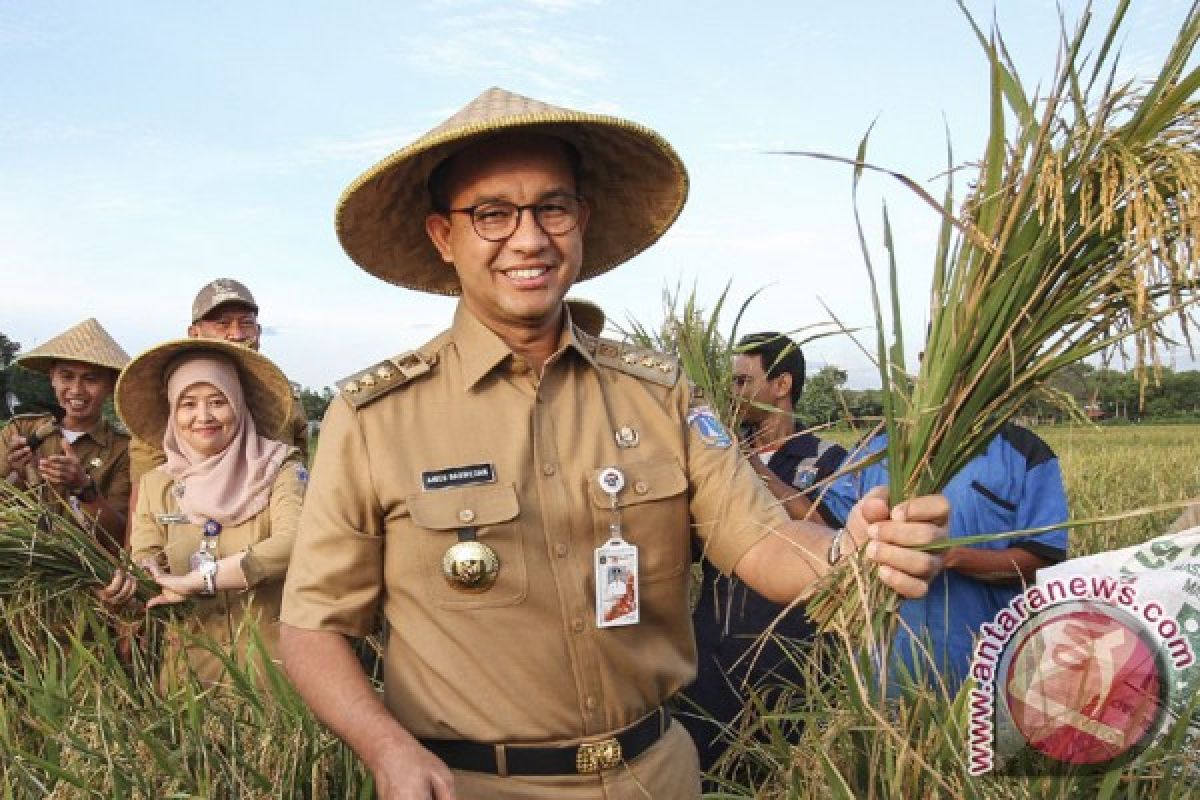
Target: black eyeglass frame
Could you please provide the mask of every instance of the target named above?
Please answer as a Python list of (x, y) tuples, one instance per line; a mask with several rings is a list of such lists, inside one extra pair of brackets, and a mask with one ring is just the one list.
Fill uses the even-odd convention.
[[(474, 231), (480, 238), (490, 242), (501, 242), (511, 237), (519, 229), (523, 212), (528, 210), (532, 213), (535, 222), (543, 232), (550, 236), (565, 235), (578, 227), (580, 216), (587, 204), (586, 200), (581, 194), (565, 194), (555, 195), (530, 204), (518, 204), (507, 201), (491, 200), (467, 207), (444, 209), (442, 214), (463, 213), (469, 216)], [(488, 206), (512, 209), (515, 213), (509, 230), (502, 235), (486, 235), (480, 230), (479, 221), (475, 215), (477, 210)], [(570, 219), (571, 225), (560, 230), (549, 230), (538, 212), (539, 207), (551, 204), (554, 199), (570, 199), (575, 201), (578, 205)]]

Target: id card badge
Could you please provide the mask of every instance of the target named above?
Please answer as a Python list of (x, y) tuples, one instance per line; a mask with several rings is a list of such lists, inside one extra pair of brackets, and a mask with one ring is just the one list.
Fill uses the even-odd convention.
[(613, 539), (594, 550), (596, 601), (596, 623), (598, 628), (605, 628), (636, 624), (640, 621), (640, 596), (637, 546), (626, 541)]

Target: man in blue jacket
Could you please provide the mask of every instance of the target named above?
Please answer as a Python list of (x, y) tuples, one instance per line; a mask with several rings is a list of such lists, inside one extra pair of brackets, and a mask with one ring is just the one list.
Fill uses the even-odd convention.
[[(983, 623), (988, 622), (1033, 580), (1038, 569), (1063, 561), (1067, 548), (1067, 529), (1057, 528), (1049, 532), (953, 548), (944, 553), (945, 570), (934, 579), (925, 598), (901, 603), (900, 622), (892, 647), (891, 678), (894, 686), (907, 678), (940, 675), (949, 691), (955, 693), (969, 672), (975, 637)], [(942, 490), (951, 504), (950, 538), (1041, 528), (1064, 523), (1068, 518), (1067, 501), (1057, 456), (1040, 437), (1026, 429), (1010, 423)], [(887, 484), (886, 462), (878, 462), (836, 480), (823, 498), (825, 507), (844, 520), (855, 500), (873, 487)], [(852, 454), (843, 469), (885, 448), (886, 438), (880, 435)]]

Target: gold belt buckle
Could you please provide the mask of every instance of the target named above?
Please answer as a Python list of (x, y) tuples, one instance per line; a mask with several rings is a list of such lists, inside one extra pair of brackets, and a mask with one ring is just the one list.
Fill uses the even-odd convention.
[(614, 737), (598, 741), (581, 743), (578, 747), (576, 757), (576, 769), (579, 774), (593, 774), (602, 770), (615, 768), (623, 762), (621, 743)]

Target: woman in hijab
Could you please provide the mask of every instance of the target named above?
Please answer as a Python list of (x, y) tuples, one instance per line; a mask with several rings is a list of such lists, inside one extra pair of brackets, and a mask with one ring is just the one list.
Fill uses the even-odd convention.
[[(129, 541), (133, 559), (147, 568), (162, 589), (150, 606), (193, 600), (193, 612), (187, 620), (189, 633), (208, 638), (211, 650), (194, 640), (185, 644), (188, 664), (202, 683), (219, 681), (225, 666), (217, 652), (245, 662), (251, 638), (246, 622), (251, 617), (269, 656), (276, 657), (282, 587), (298, 525), (306, 473), (296, 450), (274, 439), (286, 421), (292, 395), (285, 375), (264, 356), (234, 344), (191, 339), (165, 343), (136, 358), (122, 375), (116, 391), (118, 413), (137, 437), (162, 442), (167, 461), (142, 477)], [(107, 601), (120, 603), (132, 595), (131, 579), (119, 578), (103, 592)]]

